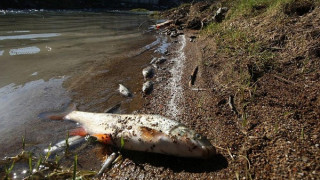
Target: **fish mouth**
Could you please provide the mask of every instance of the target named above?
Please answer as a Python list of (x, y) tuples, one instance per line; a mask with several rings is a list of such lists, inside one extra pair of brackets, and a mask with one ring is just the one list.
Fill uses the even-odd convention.
[(210, 147), (206, 146), (202, 146), (203, 154), (203, 158), (205, 158), (205, 159), (213, 157), (215, 154), (216, 156), (216, 149), (212, 146)]
[(200, 142), (203, 153), (202, 156), (203, 154), (203, 158), (209, 158), (214, 156), (215, 154), (216, 156), (216, 150), (214, 146), (207, 140), (204, 140), (200, 141)]

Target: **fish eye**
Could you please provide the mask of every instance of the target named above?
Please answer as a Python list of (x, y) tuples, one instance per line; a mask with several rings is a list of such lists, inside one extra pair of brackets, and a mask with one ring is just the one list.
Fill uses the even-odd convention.
[(202, 139), (202, 136), (201, 135), (197, 133), (196, 135), (195, 133), (195, 139)]

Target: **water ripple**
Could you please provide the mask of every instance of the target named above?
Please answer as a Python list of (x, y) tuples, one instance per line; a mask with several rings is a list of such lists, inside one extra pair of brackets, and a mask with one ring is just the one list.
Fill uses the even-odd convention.
[(0, 40), (14, 40), (29, 39), (42, 38), (46, 38), (59, 36), (62, 34), (56, 33), (44, 33), (42, 34), (29, 34), (21, 35), (5, 36), (0, 36)]

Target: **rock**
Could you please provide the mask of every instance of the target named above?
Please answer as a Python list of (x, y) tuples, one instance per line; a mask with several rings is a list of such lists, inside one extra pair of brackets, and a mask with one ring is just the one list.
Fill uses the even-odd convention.
[(142, 73), (144, 77), (144, 79), (151, 78), (153, 77), (154, 73), (154, 69), (150, 66), (147, 67), (142, 70)]
[(146, 94), (150, 94), (152, 92), (153, 88), (153, 82), (152, 81), (148, 81), (144, 83), (142, 89), (143, 93)]
[(179, 30), (178, 29), (177, 34), (182, 35), (185, 33), (181, 30)]
[(185, 34), (180, 30), (176, 31), (178, 30), (173, 31), (171, 32), (170, 37), (176, 37), (180, 35), (181, 35)]
[(302, 161), (304, 162), (308, 162), (309, 159), (307, 157), (303, 156), (302, 157)]
[(122, 96), (131, 97), (132, 95), (132, 94), (124, 85), (120, 84), (119, 85), (119, 90), (120, 94), (124, 95)]
[(196, 38), (197, 37), (193, 35), (191, 36), (190, 37), (189, 41), (192, 42), (194, 42)]
[(173, 31), (172, 33), (171, 31), (170, 37), (177, 37), (179, 34)]
[(193, 18), (187, 22), (187, 28), (192, 29), (200, 29), (201, 27), (201, 19), (199, 17), (195, 17)]
[(164, 63), (167, 59), (164, 57), (160, 57), (156, 62), (156, 64), (160, 64)]
[(225, 14), (228, 10), (228, 8), (226, 7), (221, 7), (223, 8), (219, 8), (216, 12), (213, 18), (214, 21), (219, 22), (223, 22), (221, 21), (225, 18)]

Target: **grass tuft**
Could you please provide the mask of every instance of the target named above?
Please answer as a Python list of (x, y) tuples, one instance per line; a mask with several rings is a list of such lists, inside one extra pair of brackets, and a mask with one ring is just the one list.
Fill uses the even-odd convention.
[(14, 167), (15, 163), (14, 161), (13, 161), (10, 167), (10, 168), (7, 169), (6, 167), (5, 172), (6, 174), (4, 179), (6, 180), (9, 179), (9, 176)]
[(74, 163), (73, 176), (73, 180), (77, 179), (76, 178), (77, 169), (78, 159), (77, 155), (75, 155), (74, 159)]
[(122, 137), (121, 136), (120, 143), (120, 152), (122, 150), (125, 144), (124, 138)]

